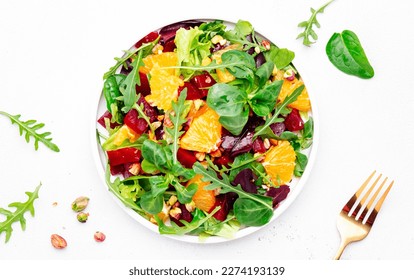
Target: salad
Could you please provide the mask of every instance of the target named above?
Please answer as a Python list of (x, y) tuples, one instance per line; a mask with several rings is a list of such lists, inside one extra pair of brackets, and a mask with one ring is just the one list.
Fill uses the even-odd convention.
[(190, 20), (169, 25), (150, 33), (140, 40), (104, 74), (103, 95), (106, 105), (106, 111), (98, 120), (98, 139), (106, 160), (106, 181), (110, 191), (124, 204), (155, 225), (161, 234), (232, 237), (240, 228), (265, 226), (272, 218), (275, 210), (289, 194), (292, 182), (302, 176), (308, 161), (307, 152), (312, 145), (313, 123), (310, 100), (305, 85), (292, 63), (294, 52), (277, 46), (256, 32), (248, 21), (239, 20), (235, 25), (219, 20), (208, 21)]

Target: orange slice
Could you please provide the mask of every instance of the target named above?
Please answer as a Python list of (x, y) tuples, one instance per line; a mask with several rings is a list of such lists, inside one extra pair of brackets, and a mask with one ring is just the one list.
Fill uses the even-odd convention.
[(172, 108), (172, 101), (176, 101), (178, 96), (178, 88), (184, 85), (184, 82), (179, 77), (172, 75), (167, 70), (159, 68), (156, 63), (153, 68), (150, 72), (151, 78), (149, 82), (151, 91), (151, 94), (145, 97), (146, 101), (152, 106), (156, 106), (160, 109), (166, 111)]
[[(177, 66), (178, 64), (178, 56), (176, 53), (172, 52), (164, 52), (160, 54), (153, 54), (149, 55), (142, 59), (145, 65), (146, 66), (141, 66), (139, 70), (141, 72), (147, 74), (153, 69), (156, 64), (160, 67), (166, 67)], [(163, 69), (166, 71), (171, 75), (175, 75), (176, 71), (176, 69), (172, 68), (170, 69)]]
[(205, 190), (204, 187), (210, 184), (209, 182), (205, 182), (201, 180), (202, 176), (198, 174), (186, 183), (188, 187), (191, 183), (197, 184), (198, 188), (192, 199), (194, 202), (196, 207), (201, 210), (209, 212), (214, 206), (215, 204), (215, 192), (212, 190)]
[[(285, 101), (284, 100), (288, 95), (292, 94), (295, 89), (304, 84), (302, 80), (297, 80), (299, 79), (295, 78), (291, 81), (284, 79), (284, 81), (281, 90), (277, 99), (281, 102)], [(311, 105), (306, 87), (305, 87), (300, 95), (298, 96), (297, 100), (288, 105), (288, 107), (297, 109), (305, 112), (310, 110), (311, 109)]]
[(272, 181), (275, 185), (282, 185), (288, 183), (292, 178), (294, 170), (296, 157), (295, 151), (288, 141), (279, 141), (277, 146), (271, 147), (269, 151), (266, 155), (264, 160), (262, 163), (267, 173), (270, 177)]
[(217, 149), (219, 143), (221, 139), (221, 131), (222, 127), (219, 121), (219, 116), (214, 110), (210, 108), (205, 104), (195, 115), (187, 131), (181, 139), (180, 142), (181, 148), (188, 150), (208, 153)]

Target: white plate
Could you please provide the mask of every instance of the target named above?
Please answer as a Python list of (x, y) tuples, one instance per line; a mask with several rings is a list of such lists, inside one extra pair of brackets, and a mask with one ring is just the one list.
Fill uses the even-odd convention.
[[(308, 155), (308, 164), (301, 178), (295, 178), (289, 183), (290, 191), (286, 199), (280, 203), (278, 207), (274, 211), (273, 217), (266, 225), (259, 227), (247, 227), (239, 230), (232, 239), (228, 239), (215, 236), (210, 237), (203, 241), (203, 243), (215, 243), (226, 242), (246, 236), (264, 228), (275, 220), (291, 205), (302, 190), (311, 172), (315, 159), (318, 142), (319, 128), (319, 123), (314, 101), (308, 87), (305, 82), (310, 97), (312, 108), (310, 114), (314, 120), (313, 145), (302, 153)], [(104, 134), (107, 134), (106, 130), (96, 122), (99, 118), (106, 110), (105, 98), (101, 92), (97, 97), (96, 102), (97, 106), (94, 111), (93, 116), (91, 134), (93, 157), (100, 177), (106, 189), (120, 207), (128, 214), (145, 227), (157, 234), (159, 234), (157, 226), (153, 224), (131, 209), (127, 207), (108, 190), (105, 179), (105, 175), (106, 157), (97, 140), (96, 130)], [(198, 236), (185, 235), (181, 236), (175, 235), (163, 235), (170, 238), (182, 241), (194, 243), (200, 243)], [(151, 30), (145, 30), (136, 39), (142, 38), (150, 32), (160, 30), (155, 28)], [(262, 35), (255, 30), (256, 35), (265, 38), (274, 43), (270, 38)], [(229, 27), (233, 27), (235, 23), (227, 21), (223, 22)], [(213, 19), (198, 19), (201, 21), (210, 21)], [(169, 25), (168, 23), (162, 26)]]

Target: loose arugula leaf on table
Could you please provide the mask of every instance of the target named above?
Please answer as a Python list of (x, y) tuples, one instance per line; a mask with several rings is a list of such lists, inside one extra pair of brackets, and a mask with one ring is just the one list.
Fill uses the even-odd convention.
[[(221, 179), (218, 178), (216, 172), (209, 168), (205, 169), (199, 162), (196, 162), (193, 167), (194, 172), (203, 176), (202, 180), (211, 184), (204, 187), (207, 190), (213, 190), (219, 188), (221, 193), (233, 192), (239, 195), (235, 203), (234, 208), (235, 215), (238, 221), (243, 221), (242, 223), (247, 226), (260, 226), (265, 224), (270, 220), (273, 215), (272, 198), (256, 194), (248, 193), (243, 190), (240, 185), (232, 186), (228, 177), (226, 174), (221, 174)], [(259, 219), (250, 220), (252, 215), (259, 217)], [(240, 202), (236, 203), (238, 200), (242, 200)], [(249, 208), (248, 212), (245, 210)]]
[(275, 111), (272, 116), (272, 117), (266, 119), (265, 124), (261, 126), (258, 126), (255, 130), (254, 138), (263, 135), (269, 136), (269, 134), (271, 130), (269, 132), (269, 126), (274, 123), (280, 121), (279, 115), (283, 110), (287, 106), (296, 100), (298, 97), (302, 92), (304, 88), (304, 84), (295, 89), (292, 94), (288, 95), (281, 104), (276, 107)]
[(38, 143), (40, 142), (50, 149), (55, 152), (59, 152), (60, 150), (58, 146), (51, 141), (54, 140), (50, 137), (51, 133), (49, 132), (38, 133), (37, 131), (45, 126), (45, 123), (38, 123), (34, 120), (23, 121), (20, 119), (21, 115), (12, 115), (4, 111), (0, 111), (0, 114), (5, 116), (10, 119), (12, 124), (17, 124), (19, 128), (19, 132), (21, 137), (25, 132), (25, 139), (28, 144), (31, 136), (33, 137), (35, 150), (38, 150)]
[(12, 225), (16, 222), (20, 222), (21, 227), (23, 231), (26, 229), (26, 220), (24, 216), (25, 213), (28, 212), (34, 217), (35, 213), (34, 205), (34, 201), (39, 197), (38, 194), (40, 188), (42, 184), (40, 183), (33, 192), (25, 192), (28, 197), (27, 201), (23, 202), (14, 202), (9, 204), (8, 207), (15, 208), (14, 212), (0, 207), (0, 213), (6, 217), (6, 220), (0, 222), (0, 236), (4, 232), (6, 233), (5, 242), (6, 243), (8, 242), (11, 236), (13, 230)]
[(349, 30), (345, 30), (341, 33), (334, 33), (328, 42), (326, 46), (326, 53), (329, 59), (334, 66), (344, 73), (366, 79), (372, 78), (374, 75), (374, 70), (369, 62), (364, 50), (356, 34)]
[[(318, 38), (317, 34), (316, 33), (313, 29), (313, 25), (314, 25), (320, 29), (320, 25), (316, 17), (318, 13), (323, 13), (326, 7), (334, 1), (332, 0), (331, 0), (316, 10), (312, 8), (311, 7), (311, 12), (312, 14), (309, 20), (299, 23), (298, 26), (299, 27), (305, 28), (303, 32), (298, 35), (296, 39), (304, 38), (303, 39), (303, 44), (306, 46), (310, 47), (312, 45), (311, 44), (315, 43)], [(314, 41), (312, 42), (309, 37), (312, 37)]]

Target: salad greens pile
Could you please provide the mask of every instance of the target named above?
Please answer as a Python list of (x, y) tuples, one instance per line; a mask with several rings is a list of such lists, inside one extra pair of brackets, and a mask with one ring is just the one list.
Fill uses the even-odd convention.
[[(127, 206), (158, 226), (159, 232), (165, 234), (232, 237), (240, 228), (263, 226), (271, 220), (275, 209), (289, 195), (291, 179), (302, 176), (308, 161), (306, 150), (311, 147), (313, 135), (313, 124), (309, 99), (304, 84), (292, 63), (294, 52), (277, 46), (257, 34), (249, 22), (240, 20), (230, 29), (223, 21), (216, 20), (208, 22), (192, 21), (180, 22), (150, 33), (139, 41), (104, 74), (103, 94), (107, 110), (98, 121), (104, 130), (98, 133), (98, 140), (107, 158), (106, 181), (110, 191)], [(172, 100), (171, 105), (165, 105), (165, 100)]]

